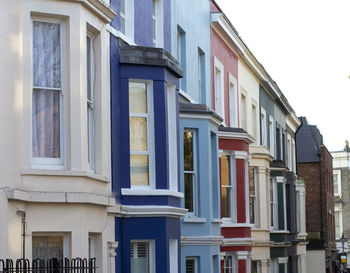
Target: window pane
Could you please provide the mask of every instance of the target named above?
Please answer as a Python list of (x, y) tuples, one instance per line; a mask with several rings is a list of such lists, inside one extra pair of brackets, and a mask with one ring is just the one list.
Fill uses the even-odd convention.
[(39, 157), (60, 158), (60, 92), (56, 91), (40, 89), (33, 90), (32, 107), (32, 157)]
[(338, 194), (338, 175), (337, 174), (333, 174), (334, 188), (334, 194)]
[(121, 17), (120, 18), (120, 30), (124, 35), (125, 33), (125, 18)]
[(87, 98), (90, 102), (92, 99), (92, 86), (93, 88), (92, 81), (92, 72), (93, 74), (92, 67), (92, 62), (91, 58), (92, 54), (92, 48), (91, 39), (88, 35), (86, 38), (86, 49), (87, 57), (86, 55), (87, 61)]
[(54, 23), (33, 21), (33, 83), (35, 87), (46, 87), (61, 88), (61, 56), (60, 33), (60, 23)]
[(194, 175), (191, 173), (185, 173), (184, 177), (185, 185), (185, 208), (188, 209), (189, 212), (193, 212), (194, 210), (193, 206), (194, 202)]
[(130, 158), (130, 177), (131, 185), (141, 185), (145, 186), (149, 185), (149, 176), (148, 169), (149, 171), (148, 165), (149, 167), (148, 156), (146, 155), (131, 155)]
[(231, 196), (231, 190), (233, 189), (226, 187), (222, 187), (221, 190), (221, 210), (222, 218), (231, 218), (231, 201), (232, 203)]
[(148, 273), (149, 271), (149, 243), (145, 242), (140, 242), (136, 243), (131, 243), (131, 251), (130, 255), (131, 261), (131, 273)]
[(231, 178), (230, 161), (230, 156), (226, 155), (222, 155), (221, 158), (221, 184), (224, 185), (231, 185)]
[(120, 13), (126, 14), (125, 13), (125, 0), (120, 0)]
[(130, 117), (130, 150), (133, 151), (147, 151), (148, 149), (147, 136), (147, 118), (143, 117)]
[(144, 83), (138, 83), (130, 82), (129, 85), (129, 109), (130, 113), (147, 113), (147, 93), (146, 84)]
[(253, 224), (255, 223), (255, 197), (250, 197), (250, 223)]
[(185, 131), (184, 134), (184, 170), (187, 171), (192, 171), (194, 170), (193, 157), (193, 132)]
[(62, 259), (63, 257), (63, 236), (33, 236), (32, 239), (32, 258), (34, 259), (38, 258), (48, 260), (46, 259), (57, 258)]
[(226, 273), (232, 273), (233, 271), (232, 272), (233, 267), (232, 262), (232, 256), (224, 256), (224, 261), (223, 270), (224, 268), (223, 272)]
[(252, 273), (258, 273), (258, 265), (257, 261), (252, 261)]

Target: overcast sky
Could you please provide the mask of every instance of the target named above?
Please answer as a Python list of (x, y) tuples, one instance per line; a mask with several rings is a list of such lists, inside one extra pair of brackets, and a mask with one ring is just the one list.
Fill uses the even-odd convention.
[(323, 135), (325, 144), (330, 151), (343, 149), (345, 140), (350, 138), (350, 81), (348, 77), (350, 73), (350, 0), (327, 1), (323, 0), (296, 0), (292, 1), (274, 0), (216, 0), (219, 5), (239, 33), (242, 39), (278, 85), (288, 100), (298, 116), (306, 116), (310, 124), (317, 125)]

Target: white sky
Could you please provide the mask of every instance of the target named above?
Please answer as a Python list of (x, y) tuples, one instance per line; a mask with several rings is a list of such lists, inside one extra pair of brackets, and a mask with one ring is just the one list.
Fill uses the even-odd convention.
[(292, 1), (274, 0), (216, 0), (219, 5), (239, 33), (241, 37), (258, 60), (277, 83), (298, 116), (306, 116), (310, 124), (317, 125), (324, 137), (324, 142), (329, 150), (342, 150), (346, 139), (350, 139), (350, 81), (348, 77), (350, 73), (350, 0), (296, 0)]

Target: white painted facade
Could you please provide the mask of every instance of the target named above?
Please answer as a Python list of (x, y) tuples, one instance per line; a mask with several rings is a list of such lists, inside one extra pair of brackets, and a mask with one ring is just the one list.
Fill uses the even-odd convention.
[[(26, 215), (25, 257), (31, 259), (33, 236), (45, 236), (58, 235), (64, 238), (64, 255), (70, 258), (89, 256), (89, 248), (97, 259), (98, 272), (114, 272), (114, 261), (113, 252), (117, 245), (114, 241), (114, 213), (119, 213), (119, 207), (115, 205), (111, 190), (110, 127), (110, 112), (109, 39), (108, 24), (116, 14), (99, 0), (68, 1), (28, 0), (13, 0), (4, 2), (0, 13), (2, 20), (0, 31), (1, 66), (0, 104), (1, 108), (0, 121), (1, 132), (0, 141), (0, 225), (0, 259), (9, 258), (17, 259), (22, 257), (21, 216), (17, 211), (23, 211)], [(45, 164), (44, 160), (35, 161), (32, 157), (32, 118), (33, 68), (33, 20), (48, 22), (58, 22), (61, 26), (61, 74), (64, 88), (61, 94), (61, 114), (60, 119), (62, 162), (58, 164)], [(86, 97), (87, 83), (86, 38), (87, 34), (92, 35), (94, 50), (94, 139), (94, 169), (89, 168), (88, 153)]]

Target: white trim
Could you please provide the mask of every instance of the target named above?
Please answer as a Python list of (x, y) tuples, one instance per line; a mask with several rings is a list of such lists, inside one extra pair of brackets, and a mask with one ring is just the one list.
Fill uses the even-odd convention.
[[(154, 46), (159, 48), (163, 48), (164, 44), (164, 23), (163, 0), (152, 0), (155, 4), (155, 19), (154, 17), (156, 30), (155, 37), (157, 39), (153, 40)], [(152, 30), (153, 33), (153, 28)], [(153, 27), (153, 23), (152, 26)]]
[(169, 239), (169, 264), (170, 272), (168, 273), (177, 273), (179, 272), (178, 268), (179, 266), (178, 253), (179, 255), (178, 248), (178, 240), (176, 239)]
[(245, 199), (246, 214), (245, 216), (247, 225), (248, 224), (250, 224), (250, 207), (249, 202), (250, 204), (249, 184), (249, 164), (247, 158), (245, 161), (245, 195)]
[[(66, 101), (67, 79), (67, 72), (68, 68), (67, 59), (67, 35), (66, 37), (67, 29), (67, 25), (63, 20), (46, 17), (32, 16), (31, 19), (31, 54), (30, 58), (31, 62), (31, 93), (32, 95), (35, 89), (47, 89), (44, 87), (40, 87), (36, 88), (33, 83), (34, 70), (33, 69), (33, 33), (34, 21), (41, 22), (55, 23), (60, 25), (60, 42), (61, 80), (61, 87), (56, 89), (57, 88), (49, 88), (49, 90), (55, 90), (60, 91), (60, 158), (38, 157), (33, 157), (33, 117), (30, 118), (31, 123), (30, 128), (30, 157), (31, 167), (35, 169), (40, 168), (59, 170), (65, 169), (67, 149), (66, 144), (66, 125), (64, 121), (66, 120)], [(31, 102), (31, 113), (33, 110)]]
[(121, 215), (125, 217), (156, 217), (160, 216), (167, 217), (180, 218), (184, 216), (186, 214), (187, 210), (182, 208), (170, 206), (147, 205), (139, 205), (141, 206), (133, 205), (122, 205), (121, 208)]
[[(230, 72), (229, 75), (229, 111), (230, 123), (230, 127), (233, 127), (238, 128), (238, 95), (237, 80)], [(231, 88), (231, 85), (233, 85), (233, 88)]]
[[(267, 148), (267, 120), (266, 111), (261, 105), (260, 110), (260, 118), (259, 118), (261, 126), (261, 138), (260, 142), (261, 146), (266, 146)], [(262, 117), (263, 115), (263, 119)]]
[(228, 131), (219, 131), (219, 136), (220, 138), (231, 139), (237, 139), (246, 141), (248, 144), (253, 143), (255, 139), (250, 135), (247, 133), (228, 132), (226, 132)]
[(219, 246), (222, 244), (224, 236), (181, 236), (181, 245), (198, 245), (203, 246), (201, 245)]
[(111, 34), (117, 38), (120, 38), (125, 42), (130, 45), (136, 45), (135, 43), (121, 32), (116, 29), (112, 26), (111, 25), (107, 25), (106, 28), (106, 30), (110, 32), (110, 34)]
[(181, 198), (184, 198), (184, 194), (182, 192), (172, 191), (174, 190), (156, 189), (147, 189), (127, 188), (122, 188), (121, 190), (121, 194), (124, 196), (169, 196)]
[(221, 225), (221, 227), (231, 227), (238, 228), (245, 227), (250, 228), (254, 227), (254, 224), (240, 223), (226, 222), (222, 222)]
[(183, 219), (183, 222), (186, 223), (204, 223), (206, 222), (206, 218), (204, 218), (193, 216), (186, 214)]
[(274, 119), (270, 114), (269, 117), (269, 127), (270, 145), (270, 155), (273, 157), (275, 157), (275, 128)]
[(280, 257), (278, 258), (277, 259), (277, 260), (279, 264), (286, 263), (288, 262), (288, 257)]
[(189, 102), (193, 103), (197, 103), (189, 94), (184, 91), (185, 90), (180, 89), (179, 92), (180, 95), (186, 98)]
[[(214, 99), (215, 111), (219, 116), (223, 118), (223, 124), (226, 124), (225, 119), (225, 115), (224, 92), (225, 88), (224, 83), (224, 66), (214, 55)], [(218, 81), (216, 73), (217, 73), (216, 70), (218, 70), (220, 74), (219, 73), (220, 78), (218, 83)]]
[(248, 160), (249, 158), (249, 153), (245, 151), (232, 151), (233, 155), (234, 153), (235, 159), (241, 159)]
[(337, 189), (338, 191), (337, 195), (335, 192), (334, 195), (334, 196), (338, 196), (340, 197), (342, 196), (341, 183), (341, 169), (333, 169), (333, 186), (334, 184), (334, 176), (336, 175), (338, 178), (338, 185)]

